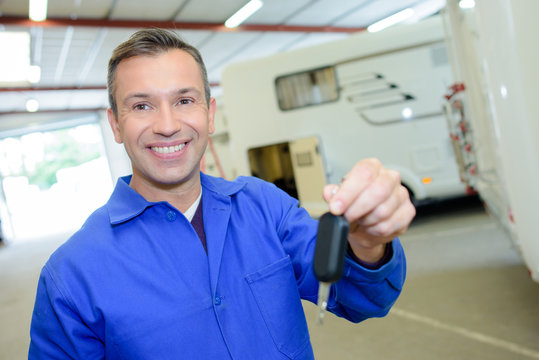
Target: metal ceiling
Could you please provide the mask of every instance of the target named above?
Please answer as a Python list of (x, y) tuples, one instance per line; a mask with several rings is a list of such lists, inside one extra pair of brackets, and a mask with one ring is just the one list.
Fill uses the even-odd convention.
[[(0, 88), (0, 121), (8, 115), (24, 113), (26, 100), (33, 97), (39, 101), (41, 112), (102, 109), (108, 106), (105, 87), (107, 62), (113, 49), (139, 28), (153, 26), (174, 29), (185, 39), (200, 50), (205, 60), (210, 80), (216, 94), (220, 91), (219, 84), (223, 68), (233, 62), (243, 61), (346, 37), (385, 17), (408, 7), (422, 5), (430, 0), (265, 0), (264, 6), (241, 26), (233, 30), (223, 27), (224, 21), (245, 4), (248, 0), (159, 0), (149, 1), (127, 0), (48, 0), (48, 20), (39, 23), (28, 21), (28, 0), (0, 0), (0, 31), (28, 31), (31, 36), (31, 63), (41, 67), (41, 82), (19, 88)], [(1, 56), (9, 56), (9, 49), (1, 49)]]

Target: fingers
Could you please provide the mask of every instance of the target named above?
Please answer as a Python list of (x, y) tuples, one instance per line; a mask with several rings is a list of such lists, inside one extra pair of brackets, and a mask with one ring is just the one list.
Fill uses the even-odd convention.
[(328, 185), (324, 188), (323, 197), (329, 204), (331, 212), (336, 215), (344, 215), (350, 224), (350, 240), (357, 241), (367, 247), (386, 242), (403, 233), (408, 227), (415, 214), (415, 209), (410, 200), (408, 192), (401, 183), (400, 176), (398, 172), (384, 168), (378, 160), (374, 159), (361, 160), (349, 173), (341, 185)]
[(378, 205), (371, 211), (362, 217), (357, 220), (358, 224), (364, 226), (371, 226), (377, 223), (379, 223), (392, 217), (402, 204), (406, 201), (408, 197), (408, 193), (406, 189), (402, 186), (397, 186), (394, 190), (392, 195), (388, 197), (385, 201)]
[(339, 188), (339, 185), (333, 184), (329, 184), (325, 186), (323, 190), (323, 197), (326, 202), (329, 203), (332, 197), (335, 195)]
[(375, 216), (368, 220), (367, 219), (370, 215), (365, 218), (358, 221), (358, 225), (363, 229), (365, 233), (372, 237), (379, 238), (383, 238), (389, 240), (394, 238), (405, 232), (414, 217), (416, 212), (414, 207), (410, 201), (402, 201), (400, 204), (390, 216), (386, 218), (378, 218)]
[(336, 192), (330, 198), (329, 206), (331, 212), (335, 215), (341, 215), (345, 213), (352, 203), (356, 200), (369, 184), (373, 183), (373, 179), (377, 178), (381, 165), (377, 159), (367, 159), (361, 161), (355, 165), (352, 169), (346, 176)]
[(381, 244), (389, 242), (406, 231), (415, 215), (415, 209), (411, 202), (407, 202), (400, 207), (387, 219), (369, 226), (361, 225), (353, 222), (354, 226), (351, 226), (348, 238), (356, 256), (367, 261), (364, 255), (369, 253), (369, 249), (373, 249)]
[(345, 179), (336, 192), (334, 186), (326, 186), (324, 193), (324, 198), (329, 201), (330, 211), (336, 215), (344, 215), (349, 221), (353, 221), (362, 217), (384, 202), (390, 197), (397, 186), (400, 186), (400, 175), (395, 171), (383, 168), (379, 161), (375, 159), (367, 159), (357, 163), (354, 167), (347, 175)]
[(357, 220), (373, 212), (379, 214), (380, 217), (387, 217), (396, 209), (401, 199), (396, 195), (400, 182), (399, 176), (395, 172), (384, 170), (372, 183), (365, 187), (361, 194), (357, 197), (355, 201), (351, 202), (344, 214), (349, 221)]

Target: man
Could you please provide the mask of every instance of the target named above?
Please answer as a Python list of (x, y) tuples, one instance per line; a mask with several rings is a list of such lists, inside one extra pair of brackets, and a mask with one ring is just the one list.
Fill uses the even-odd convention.
[[(89, 217), (84, 226), (53, 254), (42, 270), (31, 327), (29, 359), (312, 359), (313, 355), (301, 299), (317, 302), (318, 284), (311, 269), (317, 224), (297, 202), (275, 186), (252, 177), (241, 177), (232, 182), (202, 174), (198, 169), (210, 135), (214, 130), (215, 99), (211, 98), (205, 67), (198, 51), (167, 31), (151, 29), (139, 31), (115, 50), (109, 63), (108, 86), (110, 105), (108, 117), (116, 142), (123, 143), (132, 163), (133, 176), (120, 179), (108, 203)], [(369, 317), (385, 315), (400, 293), (405, 275), (405, 262), (402, 248), (396, 236), (405, 231), (415, 214), (406, 191), (401, 185), (398, 174), (383, 168), (376, 159), (359, 161), (340, 186), (328, 185), (323, 191), (332, 213), (345, 215), (350, 224), (349, 249), (343, 278), (332, 287), (327, 309), (356, 323)]]

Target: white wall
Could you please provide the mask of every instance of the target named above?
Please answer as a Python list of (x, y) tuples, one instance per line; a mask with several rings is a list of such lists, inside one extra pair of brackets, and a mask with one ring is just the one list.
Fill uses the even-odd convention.
[(131, 163), (124, 148), (123, 144), (119, 144), (115, 142), (112, 131), (109, 124), (106, 112), (104, 111), (100, 113), (99, 124), (102, 131), (103, 141), (113, 182), (114, 185), (118, 178), (132, 173)]

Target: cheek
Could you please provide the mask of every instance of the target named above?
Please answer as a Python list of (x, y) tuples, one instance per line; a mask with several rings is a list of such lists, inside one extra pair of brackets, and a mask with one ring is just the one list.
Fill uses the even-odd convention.
[(184, 123), (195, 131), (200, 137), (204, 137), (207, 136), (209, 129), (208, 122), (208, 118), (206, 113), (202, 114), (193, 114), (193, 116), (190, 116), (184, 120)]
[(145, 132), (147, 132), (150, 127), (150, 122), (147, 118), (146, 120), (142, 119), (132, 119), (124, 124), (123, 133), (123, 137), (125, 142), (135, 143), (139, 142)]

